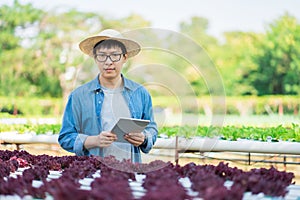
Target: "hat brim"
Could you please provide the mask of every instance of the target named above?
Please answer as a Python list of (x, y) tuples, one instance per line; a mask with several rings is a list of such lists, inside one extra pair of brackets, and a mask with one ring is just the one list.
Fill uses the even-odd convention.
[(79, 43), (79, 47), (82, 52), (92, 57), (94, 57), (93, 53), (93, 49), (95, 45), (99, 42), (103, 40), (111, 39), (119, 41), (125, 45), (127, 52), (128, 57), (132, 57), (136, 55), (140, 52), (141, 48), (139, 44), (136, 42), (132, 40), (120, 38), (104, 36), (94, 36), (87, 38)]

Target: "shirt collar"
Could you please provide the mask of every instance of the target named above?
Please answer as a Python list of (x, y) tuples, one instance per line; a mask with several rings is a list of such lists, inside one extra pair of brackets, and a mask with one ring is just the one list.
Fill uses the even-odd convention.
[(102, 90), (101, 89), (101, 87), (99, 81), (99, 73), (95, 79), (91, 81), (91, 91), (95, 91), (94, 92)]
[(136, 89), (136, 84), (135, 84), (131, 81), (123, 76), (123, 74), (121, 74), (122, 78), (123, 78), (124, 86), (125, 89), (134, 90)]
[[(123, 74), (121, 74), (122, 80), (123, 78), (124, 86), (125, 89), (134, 90), (136, 89), (136, 85), (134, 84), (133, 83), (133, 82), (123, 76)], [(101, 91), (101, 86), (99, 80), (99, 78), (100, 74), (98, 74), (96, 78), (93, 80), (92, 81), (91, 90), (95, 92), (97, 91)]]

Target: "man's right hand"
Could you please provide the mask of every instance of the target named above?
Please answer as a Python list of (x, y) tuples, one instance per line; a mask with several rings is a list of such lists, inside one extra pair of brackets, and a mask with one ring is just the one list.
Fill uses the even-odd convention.
[(87, 137), (87, 138), (84, 143), (84, 147), (87, 149), (89, 149), (97, 147), (106, 147), (110, 146), (113, 142), (117, 140), (117, 136), (114, 134), (110, 132), (106, 132), (104, 131), (99, 134), (100, 135), (95, 136), (91, 136)]
[(107, 147), (113, 143), (113, 142), (117, 140), (117, 135), (110, 132), (101, 132), (97, 137), (97, 139), (99, 143), (99, 147)]

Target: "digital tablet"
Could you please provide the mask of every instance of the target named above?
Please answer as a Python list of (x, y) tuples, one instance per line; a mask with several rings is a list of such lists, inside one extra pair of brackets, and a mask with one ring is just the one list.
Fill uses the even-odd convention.
[(128, 133), (133, 133), (142, 132), (148, 124), (149, 124), (150, 120), (146, 120), (130, 118), (119, 118), (117, 122), (112, 129), (111, 132), (117, 135), (118, 139), (117, 142), (128, 142), (124, 139), (124, 135)]

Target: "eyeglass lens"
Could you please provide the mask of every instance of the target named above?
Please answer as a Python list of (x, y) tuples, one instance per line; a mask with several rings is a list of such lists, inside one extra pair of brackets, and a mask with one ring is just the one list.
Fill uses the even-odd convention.
[(96, 60), (99, 62), (104, 62), (109, 58), (112, 62), (116, 62), (120, 60), (121, 59), (121, 55), (123, 54), (113, 54), (109, 55), (103, 54), (97, 54), (96, 56)]

